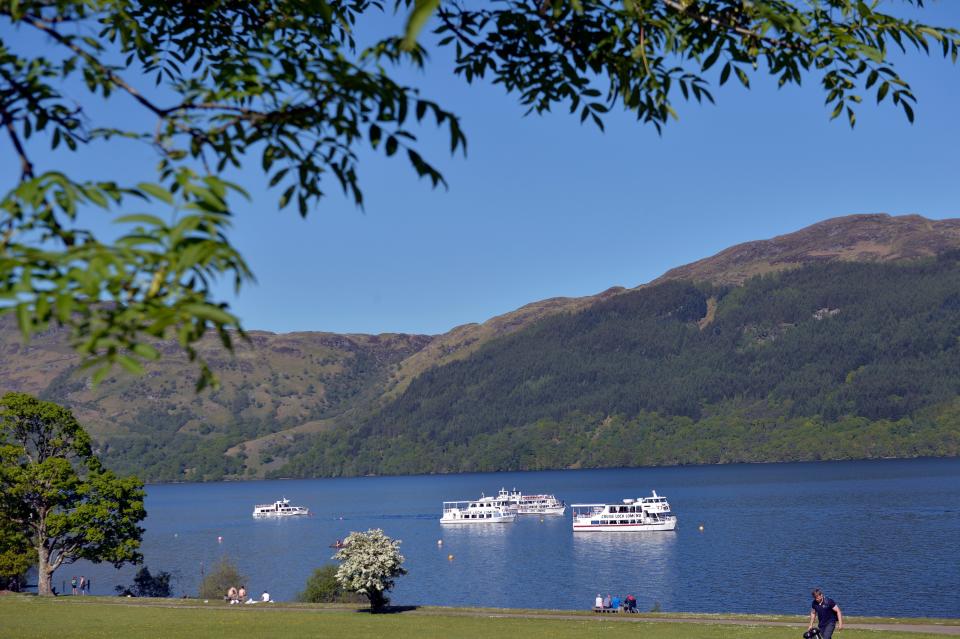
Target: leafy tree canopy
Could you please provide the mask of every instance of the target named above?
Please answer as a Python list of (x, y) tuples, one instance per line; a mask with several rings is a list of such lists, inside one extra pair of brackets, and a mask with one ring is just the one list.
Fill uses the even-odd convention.
[[(746, 87), (754, 73), (772, 75), (782, 86), (809, 77), (821, 83), (832, 117), (844, 116), (853, 126), (856, 107), (868, 93), (897, 105), (912, 121), (915, 97), (890, 60), (891, 51), (935, 51), (955, 61), (960, 40), (957, 29), (932, 26), (884, 12), (889, 6), (923, 8), (923, 1), (820, 0), (800, 3), (781, 0), (631, 0), (613, 4), (586, 0), (513, 0), (479, 5), (431, 0), (396, 0), (410, 10), (406, 32), (362, 47), (355, 30), (365, 15), (385, 8), (377, 0), (210, 0), (172, 3), (153, 0), (8, 0), (0, 3), (3, 33), (34, 33), (51, 44), (48, 49), (20, 45), (5, 35), (0, 39), (0, 125), (21, 165), (15, 184), (0, 201), (0, 310), (15, 311), (25, 337), (54, 323), (70, 327), (75, 347), (102, 377), (115, 362), (133, 371), (160, 355), (151, 340), (175, 337), (200, 368), (200, 386), (213, 379), (193, 346), (207, 331), (215, 331), (228, 349), (239, 319), (211, 292), (214, 280), (228, 278), (239, 288), (253, 274), (230, 242), (231, 200), (245, 192), (221, 177), (226, 168), (257, 160), (279, 193), (279, 208), (294, 205), (302, 216), (318, 204), (333, 183), (361, 206), (364, 199), (358, 179), (358, 151), (363, 147), (405, 157), (417, 174), (437, 186), (445, 179), (418, 150), (416, 133), (428, 121), (444, 129), (452, 153), (467, 148), (457, 116), (393, 78), (399, 65), (424, 66), (427, 52), (416, 37), (431, 19), (439, 36), (435, 46), (453, 49), (456, 74), (468, 82), (490, 78), (537, 113), (561, 106), (602, 128), (604, 115), (618, 105), (659, 129), (676, 116), (675, 103), (686, 100), (714, 101), (708, 86), (735, 78)], [(120, 184), (110, 179), (78, 179), (33, 163), (35, 144), (70, 151), (120, 138), (137, 140), (157, 150), (157, 173), (135, 184)], [(127, 127), (97, 119), (95, 106), (115, 94), (125, 94), (148, 116)], [(123, 230), (108, 242), (81, 223), (79, 212), (98, 208), (110, 212)]]
[(36, 562), (36, 553), (31, 547), (29, 537), (18, 527), (4, 518), (0, 517), (0, 590), (20, 591), (26, 584), (26, 576), (29, 570)]
[(380, 611), (390, 602), (386, 594), (393, 586), (395, 578), (408, 573), (402, 566), (405, 557), (399, 552), (400, 541), (391, 539), (380, 529), (371, 529), (366, 532), (352, 532), (344, 541), (344, 546), (333, 557), (342, 562), (337, 570), (336, 578), (344, 589), (364, 595), (369, 599), (371, 608), (375, 611)]
[(104, 469), (91, 450), (89, 437), (68, 409), (21, 393), (7, 393), (0, 401), (0, 517), (18, 533), (28, 538), (36, 553), (35, 559), (38, 569), (38, 591), (42, 596), (51, 594), (52, 573), (62, 565), (83, 559), (97, 563), (105, 561), (118, 567), (128, 562), (137, 563), (142, 559), (139, 550), (143, 529), (138, 525), (145, 517), (143, 483), (135, 477), (119, 477)]

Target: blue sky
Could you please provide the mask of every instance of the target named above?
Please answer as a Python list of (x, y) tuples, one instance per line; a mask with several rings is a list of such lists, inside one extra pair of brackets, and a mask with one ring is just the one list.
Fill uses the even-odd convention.
[[(238, 204), (234, 238), (259, 280), (235, 297), (224, 291), (248, 330), (441, 333), (463, 323), (478, 322), (546, 297), (591, 295), (614, 285), (631, 287), (653, 279), (670, 268), (705, 257), (734, 244), (790, 232), (831, 217), (856, 213), (920, 214), (932, 218), (960, 217), (960, 122), (960, 68), (937, 57), (911, 56), (897, 64), (918, 95), (917, 121), (912, 126), (888, 101), (877, 108), (869, 98), (860, 109), (854, 131), (842, 120), (830, 121), (820, 88), (812, 78), (801, 88), (779, 89), (759, 73), (748, 92), (734, 82), (714, 91), (717, 106), (679, 105), (680, 121), (669, 124), (661, 137), (626, 113), (610, 113), (605, 134), (563, 112), (525, 118), (516, 98), (489, 84), (467, 85), (450, 73), (449, 53), (439, 51), (425, 70), (407, 79), (460, 117), (470, 143), (467, 156), (449, 156), (444, 139), (433, 129), (422, 130), (427, 154), (449, 181), (449, 190), (431, 188), (402, 161), (364, 153), (360, 173), (367, 203), (363, 212), (335, 193), (304, 220), (292, 210), (276, 211), (278, 192), (265, 190), (257, 160), (235, 178), (251, 190), (252, 201)], [(37, 156), (39, 167), (56, 162), (120, 180), (151, 179), (155, 160), (146, 149), (118, 145), (95, 150), (93, 158), (68, 159)], [(960, 26), (960, 3), (938, 3), (925, 13), (929, 22)], [(0, 145), (0, 176), (17, 176), (18, 168), (10, 148)], [(119, 98), (111, 102), (113, 117), (126, 118), (134, 105)]]

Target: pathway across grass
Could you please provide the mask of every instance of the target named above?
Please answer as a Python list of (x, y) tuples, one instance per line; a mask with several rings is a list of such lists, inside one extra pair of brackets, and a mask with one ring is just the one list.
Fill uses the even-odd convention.
[[(317, 637), (416, 639), (479, 638), (569, 639), (588, 637), (662, 639), (798, 639), (805, 627), (797, 617), (768, 617), (743, 615), (595, 616), (557, 611), (532, 611), (422, 607), (395, 614), (372, 615), (345, 607), (271, 604), (232, 606), (195, 600), (136, 600), (104, 597), (42, 598), (31, 596), (0, 596), (0, 637), (72, 638), (94, 639), (102, 637), (223, 638), (233, 639), (275, 636), (290, 639)], [(946, 634), (960, 636), (960, 620), (910, 620), (904, 624), (891, 620), (852, 620), (836, 639), (940, 639)]]

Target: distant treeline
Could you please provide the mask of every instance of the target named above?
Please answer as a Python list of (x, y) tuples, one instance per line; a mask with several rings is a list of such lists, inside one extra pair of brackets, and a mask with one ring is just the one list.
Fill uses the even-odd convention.
[[(297, 438), (275, 453), (292, 457), (276, 476), (313, 476), (733, 462), (958, 455), (960, 443), (960, 253), (910, 264), (829, 263), (756, 278), (737, 288), (676, 281), (620, 295), (578, 313), (551, 317), (512, 335), (490, 342), (466, 359), (424, 372), (399, 398), (368, 417), (318, 436)], [(715, 303), (712, 320), (706, 310)]]

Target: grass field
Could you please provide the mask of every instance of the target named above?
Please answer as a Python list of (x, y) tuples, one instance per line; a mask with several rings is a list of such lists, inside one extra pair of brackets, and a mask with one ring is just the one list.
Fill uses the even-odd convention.
[[(247, 639), (254, 637), (279, 637), (285, 639), (312, 637), (372, 638), (387, 637), (391, 639), (475, 637), (491, 638), (555, 639), (591, 637), (661, 639), (798, 639), (804, 628), (751, 625), (776, 618), (715, 616), (705, 623), (639, 621), (633, 622), (582, 615), (563, 619), (550, 619), (548, 611), (531, 611), (529, 617), (503, 617), (520, 611), (424, 608), (402, 613), (377, 615), (356, 612), (351, 609), (316, 606), (228, 606), (191, 600), (154, 601), (91, 597), (50, 599), (31, 596), (0, 596), (0, 637), (64, 639), (74, 637), (89, 639), (108, 637), (216, 638)], [(835, 639), (930, 639), (943, 636), (933, 634), (844, 629)]]

